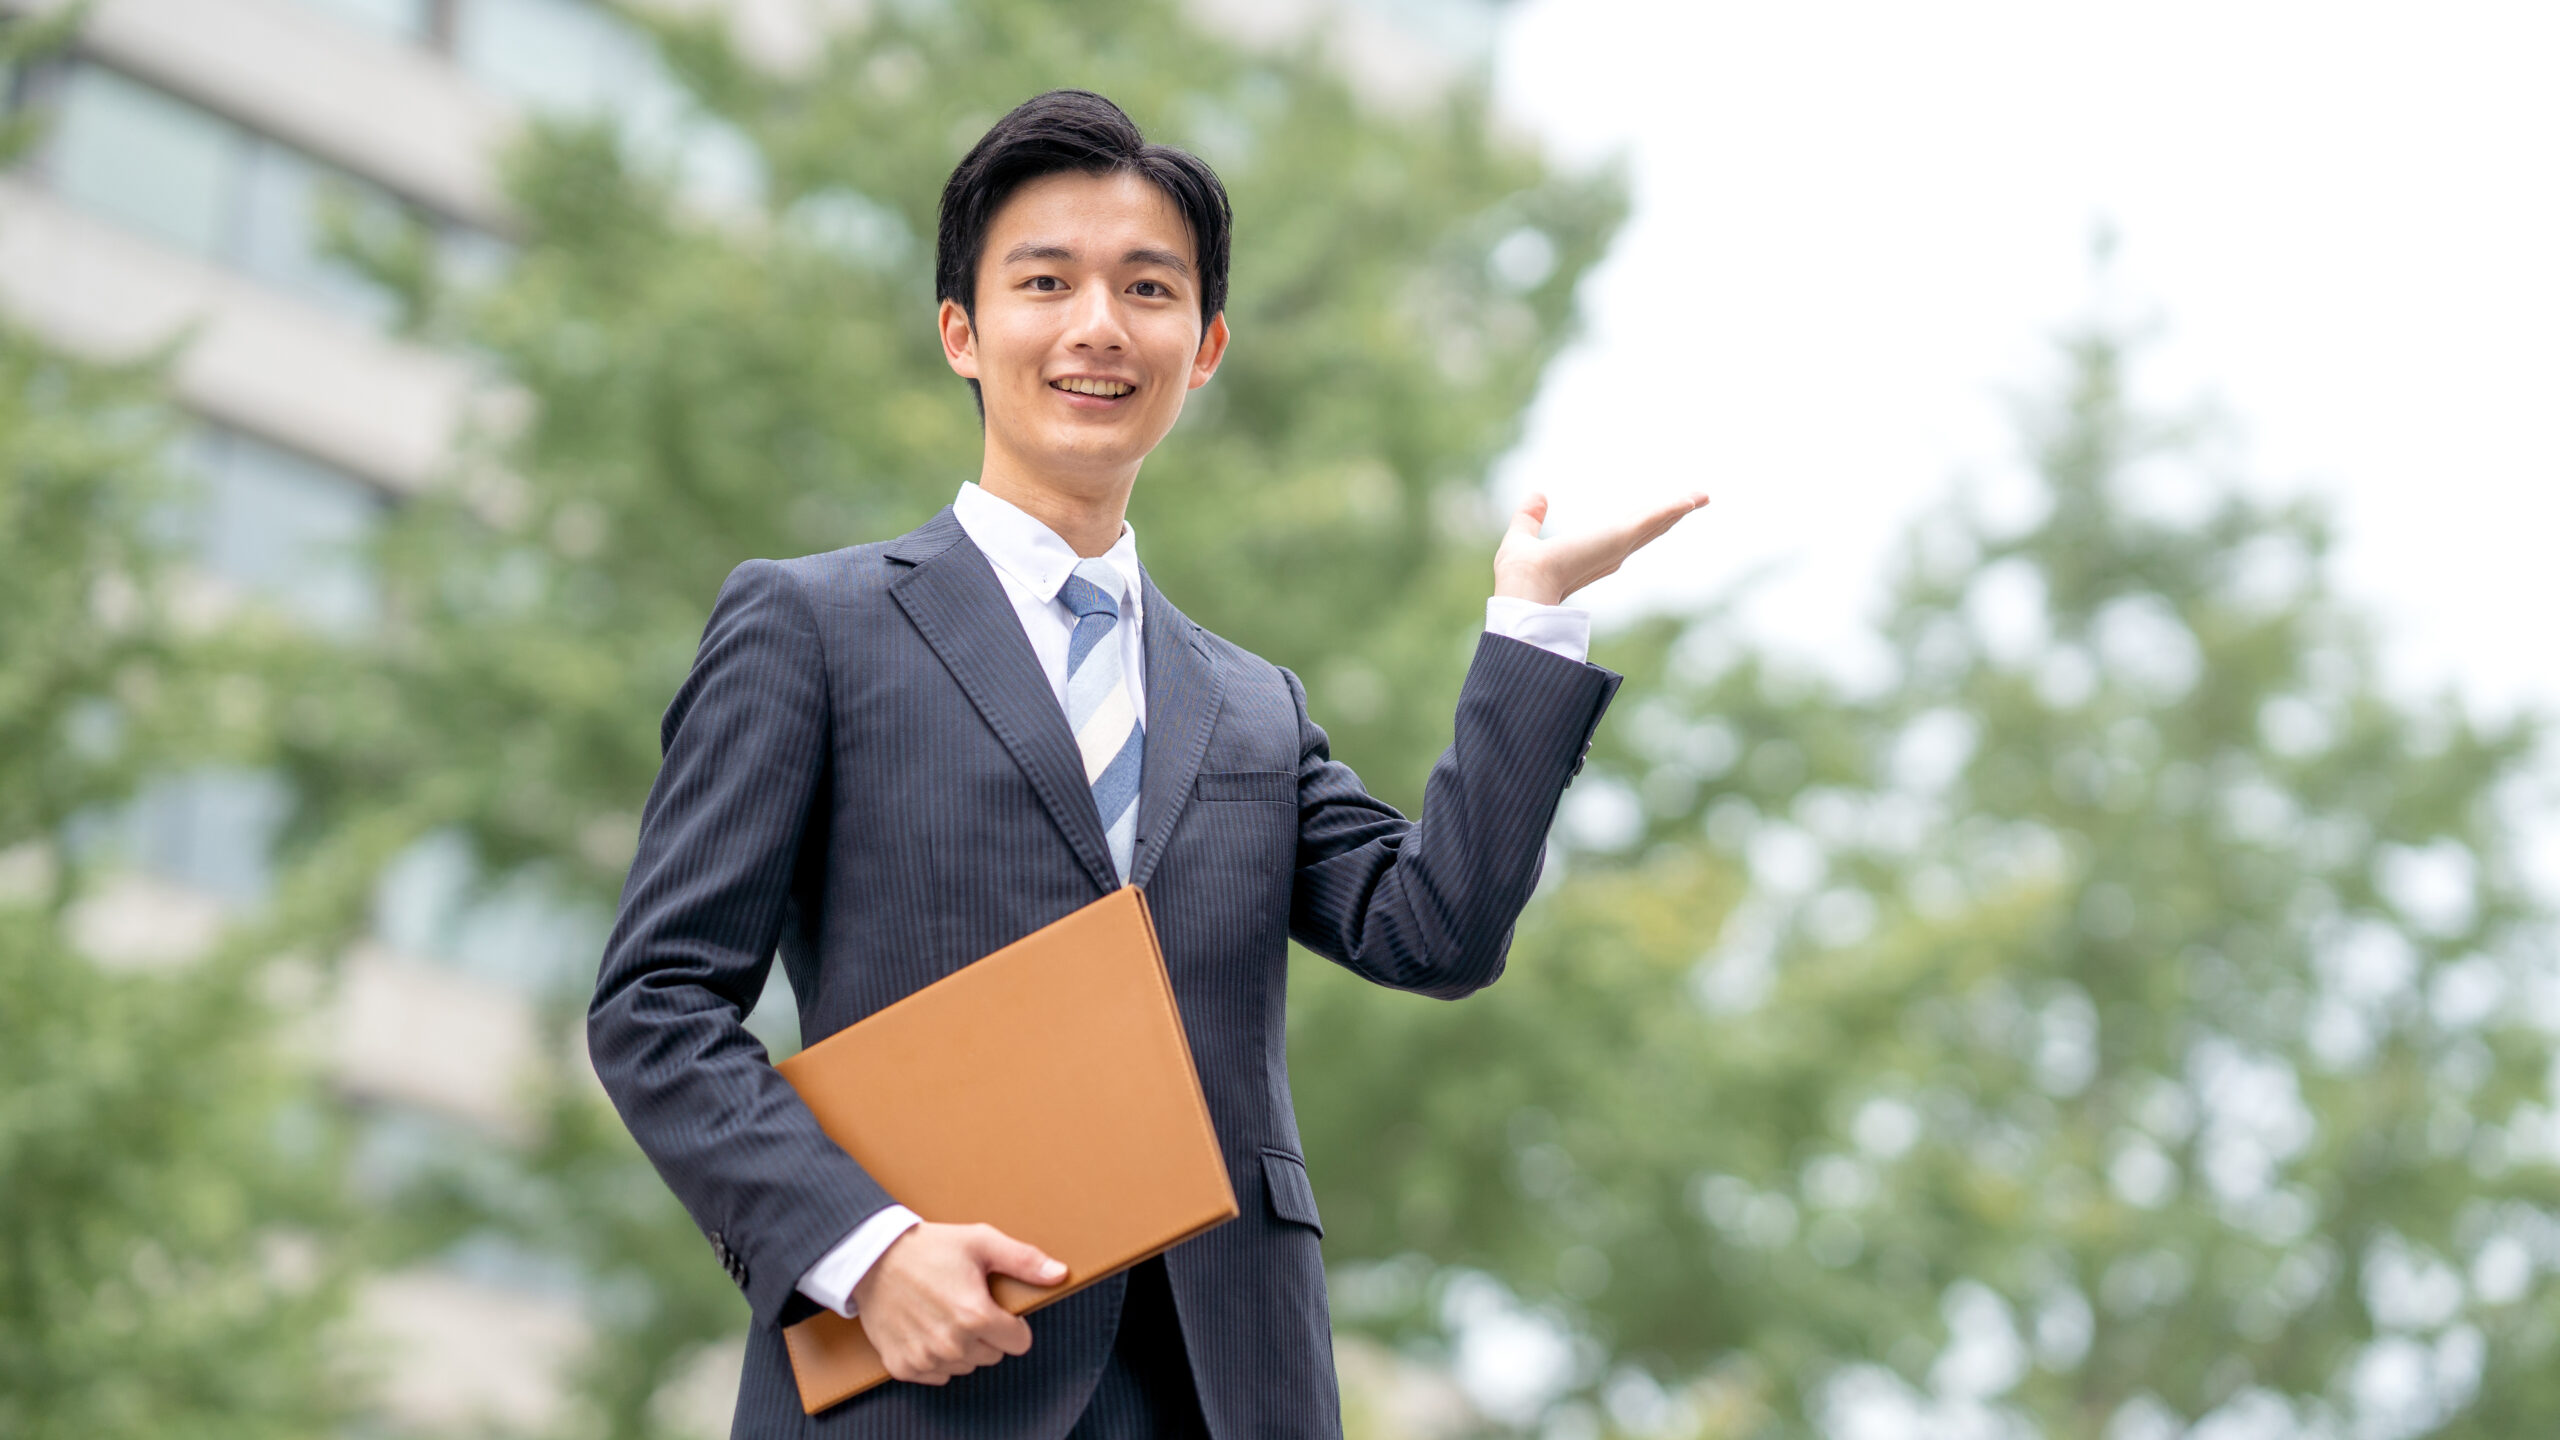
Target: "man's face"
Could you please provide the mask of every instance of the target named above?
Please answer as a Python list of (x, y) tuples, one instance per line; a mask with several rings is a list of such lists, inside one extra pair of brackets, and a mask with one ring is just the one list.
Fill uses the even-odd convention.
[(947, 359), (957, 374), (980, 381), (990, 459), (1071, 488), (1098, 492), (1123, 484), (1176, 421), (1188, 391), (1208, 381), (1222, 356), (1227, 334), (1222, 315), (1203, 328), (1193, 238), (1179, 210), (1159, 188), (1137, 175), (1064, 172), (1027, 182), (993, 216), (978, 272), (974, 322), (954, 301), (943, 302), (940, 321)]

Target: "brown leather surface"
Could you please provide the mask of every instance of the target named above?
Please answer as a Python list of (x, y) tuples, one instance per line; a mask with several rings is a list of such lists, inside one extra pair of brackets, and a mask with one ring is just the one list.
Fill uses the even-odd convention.
[[(1068, 1265), (1068, 1280), (1045, 1290), (998, 1276), (991, 1289), (1004, 1309), (1022, 1314), (1123, 1270), (1239, 1213), (1142, 893), (1125, 886), (778, 1064), (828, 1134), (901, 1202), (930, 1222), (990, 1224)], [(804, 1409), (812, 1415), (889, 1378), (858, 1321), (824, 1312), (786, 1328), (785, 1337)]]

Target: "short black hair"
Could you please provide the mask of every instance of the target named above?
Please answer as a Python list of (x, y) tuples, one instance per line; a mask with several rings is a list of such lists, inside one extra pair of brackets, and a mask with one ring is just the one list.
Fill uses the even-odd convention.
[(937, 300), (954, 300), (974, 319), (975, 285), (992, 219), (1006, 200), (1026, 182), (1070, 170), (1092, 174), (1133, 173), (1156, 185), (1184, 216), (1194, 241), (1203, 328), (1223, 310), (1227, 292), (1232, 212), (1226, 189), (1209, 164), (1181, 149), (1146, 142), (1137, 125), (1113, 101), (1091, 91), (1059, 88), (1031, 98), (997, 121), (958, 164), (947, 182), (940, 204), (936, 260)]

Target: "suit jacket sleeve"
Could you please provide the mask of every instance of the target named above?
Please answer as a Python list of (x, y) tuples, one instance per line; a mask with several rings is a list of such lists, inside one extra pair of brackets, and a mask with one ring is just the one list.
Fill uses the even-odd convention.
[(1299, 843), (1290, 928), (1300, 943), (1381, 984), (1453, 999), (1489, 984), (1500, 975), (1515, 922), (1536, 884), (1554, 811), (1622, 677), (1505, 636), (1483, 635), (1459, 697), (1453, 741), (1426, 781), (1423, 820), (1414, 823), (1367, 793), (1352, 770), (1331, 758), (1326, 734), (1308, 718), (1304, 686), (1285, 670), (1300, 724)]
[(638, 845), (588, 1016), (589, 1049), (597, 1073), (633, 1135), (746, 1293), (759, 1323), (775, 1323), (807, 1267), (892, 1197), (826, 1135), (742, 1022), (762, 993), (787, 913), (808, 816), (825, 795), (829, 725), (825, 659), (809, 604), (782, 566), (753, 560), (733, 571), (716, 604), (694, 665), (661, 723), (664, 761), (643, 813)]

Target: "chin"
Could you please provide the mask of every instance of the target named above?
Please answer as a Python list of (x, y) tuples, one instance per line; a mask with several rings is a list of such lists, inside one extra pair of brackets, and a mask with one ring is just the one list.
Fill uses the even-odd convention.
[(1104, 433), (1070, 431), (1048, 435), (1039, 450), (1046, 463), (1065, 471), (1121, 472), (1143, 461), (1163, 436), (1142, 437), (1124, 432), (1116, 426)]

